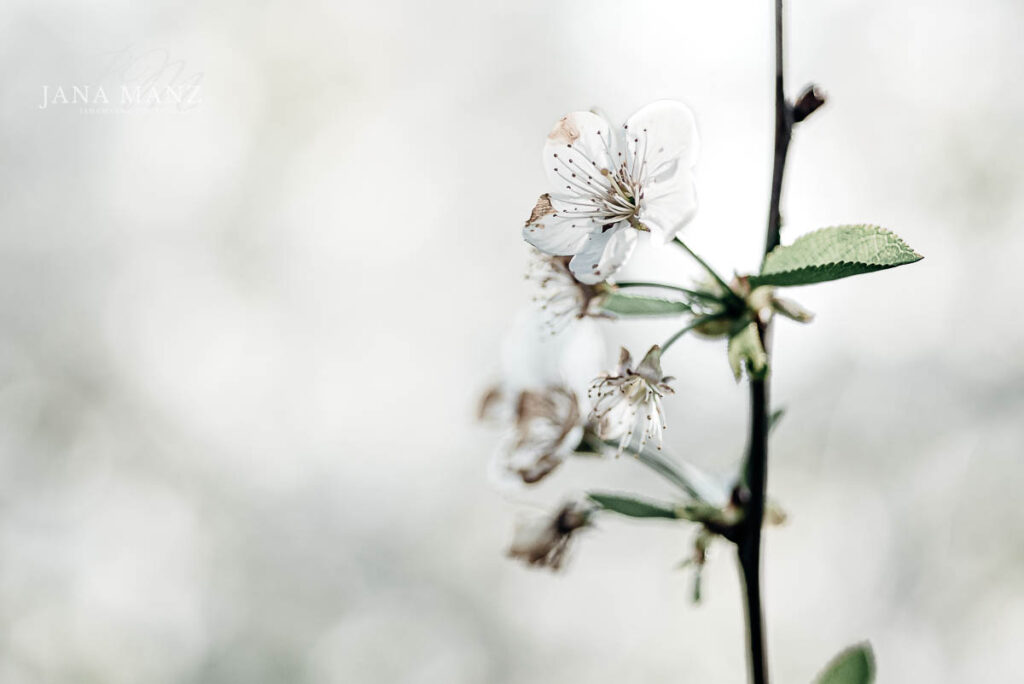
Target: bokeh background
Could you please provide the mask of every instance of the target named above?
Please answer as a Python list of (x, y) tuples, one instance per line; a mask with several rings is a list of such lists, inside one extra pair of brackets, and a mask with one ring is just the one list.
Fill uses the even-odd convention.
[[(519, 228), (545, 182), (538, 155), (546, 131), (564, 112), (599, 105), (617, 119), (658, 98), (682, 99), (697, 113), (703, 144), (697, 172), (701, 210), (685, 234), (720, 270), (751, 270), (758, 262), (768, 197), (772, 122), (770, 2), (539, 2), (78, 2), (10, 0), (0, 23), (0, 682), (197, 682), (393, 684), (744, 682), (741, 599), (733, 560), (722, 546), (709, 562), (703, 605), (690, 605), (690, 575), (674, 568), (690, 547), (690, 529), (609, 519), (584, 537), (563, 575), (526, 570), (502, 557), (516, 517), (595, 484), (658, 494), (663, 486), (634, 462), (572, 461), (531, 493), (496, 489), (486, 472), (498, 435), (474, 423), (477, 397), (499, 375), (501, 341), (531, 297)], [(879, 3), (791, 0), (788, 17), (790, 90), (814, 80), (829, 93), (829, 104), (796, 132), (786, 186), (786, 239), (823, 225), (868, 221), (891, 227), (927, 258), (915, 266), (792, 292), (820, 316), (812, 326), (777, 325), (774, 399), (789, 410), (774, 438), (769, 490), (791, 518), (768, 533), (765, 574), (772, 669), (779, 682), (804, 682), (840, 647), (869, 637), (884, 682), (1017, 681), (1024, 624), (1024, 521), (1019, 504), (1024, 465), (1024, 340), (1019, 289), (1023, 235), (1024, 5), (1014, 0)], [(680, 393), (668, 403), (671, 451), (723, 477), (735, 467), (745, 438), (745, 391), (733, 383), (719, 344), (689, 340), (665, 360)], [(41, 103), (41, 86), (126, 82), (152, 72), (202, 79), (201, 105), (110, 111)], [(664, 338), (672, 322), (603, 326), (609, 363), (622, 342), (638, 347)], [(698, 274), (680, 255), (641, 249), (631, 270), (683, 282)], [(110, 71), (110, 55), (128, 53), (136, 72)]]

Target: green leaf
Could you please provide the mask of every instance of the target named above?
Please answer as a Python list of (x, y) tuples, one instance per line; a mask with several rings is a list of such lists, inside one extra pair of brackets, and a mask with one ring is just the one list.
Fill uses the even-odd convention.
[(773, 432), (785, 414), (786, 410), (785, 408), (779, 408), (771, 413), (769, 417), (768, 424), (768, 428), (769, 432)]
[(757, 326), (753, 321), (729, 338), (728, 347), (728, 359), (736, 380), (740, 379), (745, 362), (748, 373), (753, 378), (763, 377), (767, 370), (768, 357), (762, 345)]
[(675, 509), (669, 505), (638, 499), (633, 497), (614, 494), (588, 493), (588, 498), (606, 510), (618, 513), (626, 516), (640, 518), (668, 518), (673, 519), (678, 518)]
[(602, 306), (604, 311), (624, 316), (660, 316), (675, 315), (691, 312), (691, 306), (686, 302), (653, 297), (627, 294), (619, 292), (612, 292), (605, 297)]
[(750, 277), (751, 287), (766, 285), (783, 286), (803, 285), (834, 280), (846, 277), (890, 268), (919, 261), (923, 258), (894, 233), (880, 227), (868, 225), (849, 225), (824, 228), (799, 237), (792, 245), (775, 247), (766, 257), (760, 274)]
[(869, 684), (874, 681), (875, 672), (874, 659), (870, 644), (863, 642), (863, 643), (852, 646), (842, 652), (833, 659), (815, 681), (815, 684)]

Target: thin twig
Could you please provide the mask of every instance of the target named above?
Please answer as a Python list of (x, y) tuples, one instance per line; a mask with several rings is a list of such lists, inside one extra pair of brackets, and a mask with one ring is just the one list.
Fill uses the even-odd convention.
[(695, 260), (700, 264), (703, 268), (723, 289), (723, 297), (731, 296), (734, 299), (738, 298), (731, 288), (717, 272), (698, 255), (685, 244), (680, 238), (676, 237), (673, 242), (682, 248)]
[(631, 288), (653, 288), (677, 291), (685, 294), (693, 298), (716, 302), (720, 301), (720, 297), (707, 293), (671, 284), (645, 281), (620, 281), (614, 283), (615, 287), (622, 289)]
[(661, 345), (662, 355), (680, 338), (686, 333), (706, 323), (725, 318), (732, 314), (728, 311), (724, 311), (698, 317), (693, 319), (670, 337)]
[[(697, 476), (708, 479), (692, 466), (684, 462), (680, 464), (675, 462), (668, 455), (658, 452), (654, 452), (646, 448), (637, 449), (631, 446), (624, 447), (623, 451), (635, 457), (639, 462), (648, 467), (678, 487), (696, 502), (705, 504), (714, 505), (717, 497), (701, 491), (700, 486), (694, 482)], [(584, 438), (589, 446), (597, 452), (615, 453), (617, 449), (617, 442), (601, 440), (596, 435), (592, 436), (588, 434)], [(689, 473), (684, 473), (684, 468)]]
[(644, 449), (631, 452), (639, 461), (664, 477), (684, 491), (695, 501), (701, 503), (708, 503), (694, 485), (679, 471), (677, 467), (665, 458)]
[(766, 255), (780, 243), (780, 229), (781, 225), (780, 204), (784, 169), (792, 131), (793, 119), (792, 107), (786, 99), (784, 89), (784, 69), (783, 0), (775, 0), (775, 133), (774, 156), (771, 195), (764, 253)]

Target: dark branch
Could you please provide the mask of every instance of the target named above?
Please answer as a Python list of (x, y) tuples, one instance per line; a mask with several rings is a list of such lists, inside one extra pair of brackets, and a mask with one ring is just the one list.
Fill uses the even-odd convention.
[[(742, 485), (745, 514), (741, 529), (735, 539), (745, 592), (750, 676), (751, 684), (768, 684), (768, 674), (760, 575), (762, 536), (767, 484), (768, 444), (770, 396), (768, 379), (750, 379), (750, 434)], [(825, 95), (812, 85), (803, 92), (794, 105), (790, 104), (785, 95), (784, 66), (783, 0), (774, 0), (775, 12), (775, 135), (771, 191), (764, 251), (765, 256), (780, 244), (781, 218), (780, 209), (784, 171), (794, 124), (805, 119), (825, 103)], [(770, 323), (759, 327), (763, 347), (770, 356)]]
[(782, 183), (788, 149), (792, 134), (793, 114), (792, 106), (786, 100), (782, 90), (783, 86), (783, 78), (781, 72), (776, 77), (777, 83), (775, 125), (775, 138), (772, 181), (767, 232), (764, 251), (765, 255), (780, 244), (780, 233), (781, 223), (780, 204), (782, 188)]
[(768, 676), (760, 582), (761, 533), (764, 518), (767, 466), (768, 408), (769, 402), (767, 380), (750, 380), (751, 418), (748, 455), (744, 475), (744, 487), (749, 498), (742, 530), (736, 541), (739, 561), (745, 589), (750, 675), (752, 684), (767, 684)]

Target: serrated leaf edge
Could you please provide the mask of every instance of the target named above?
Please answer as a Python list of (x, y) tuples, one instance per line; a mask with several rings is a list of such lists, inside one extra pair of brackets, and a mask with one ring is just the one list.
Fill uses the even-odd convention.
[[(750, 284), (755, 287), (764, 285), (773, 286), (782, 286), (767, 280), (779, 276), (821, 270), (840, 265), (871, 266), (872, 268), (864, 273), (886, 270), (915, 263), (925, 258), (915, 252), (914, 253), (917, 258), (896, 264), (882, 264), (869, 262), (851, 261), (846, 260), (829, 262), (817, 265), (778, 271), (765, 274), (760, 274), (749, 276)], [(856, 275), (852, 275), (818, 282), (826, 282)], [(817, 283), (809, 282), (800, 285), (808, 285)]]
[[(764, 259), (764, 264), (779, 250), (791, 248), (802, 240), (818, 233), (839, 228), (854, 227), (861, 227), (878, 230), (882, 233), (890, 235), (896, 239), (900, 245), (913, 254), (917, 258), (902, 264), (886, 265), (885, 268), (912, 263), (922, 260), (925, 257), (917, 252), (901, 237), (891, 230), (875, 224), (848, 223), (822, 227), (799, 236), (789, 245), (778, 245), (767, 254)], [(846, 263), (872, 263), (870, 262), (854, 262), (842, 260), (806, 268), (822, 268), (828, 265)], [(778, 273), (787, 272), (794, 272), (801, 269), (793, 269), (789, 271), (781, 271)]]

